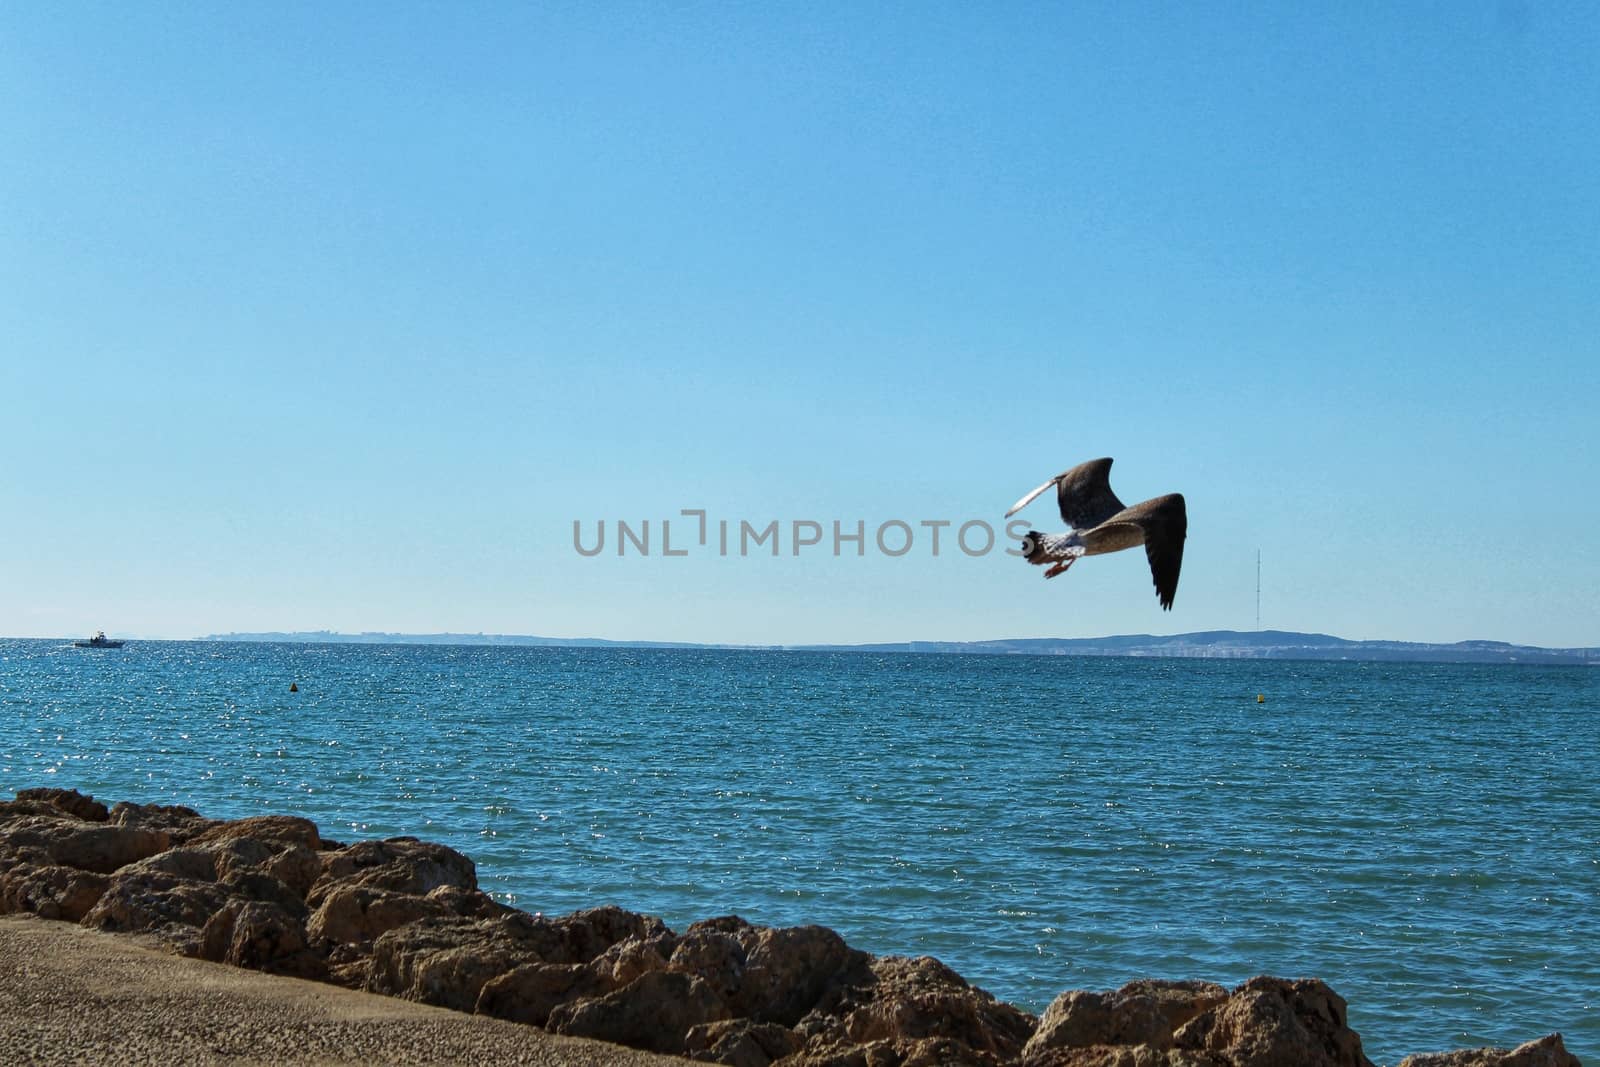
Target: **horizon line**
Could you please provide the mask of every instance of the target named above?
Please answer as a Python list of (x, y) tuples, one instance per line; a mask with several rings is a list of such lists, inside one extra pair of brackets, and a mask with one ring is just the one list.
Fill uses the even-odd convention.
[[(417, 643), (466, 646), (513, 641), (539, 642), (554, 645), (606, 645), (610, 646), (700, 648), (724, 650), (819, 650), (884, 649), (896, 646), (948, 646), (982, 651), (983, 646), (1049, 643), (1086, 645), (1114, 641), (1174, 642), (1202, 636), (1256, 637), (1280, 636), (1323, 639), (1355, 646), (1410, 646), (1420, 649), (1458, 649), (1474, 646), (1496, 646), (1503, 649), (1551, 653), (1600, 653), (1600, 645), (1543, 646), (1491, 638), (1471, 638), (1448, 642), (1411, 640), (1395, 638), (1348, 638), (1320, 631), (1301, 631), (1266, 628), (1249, 630), (1215, 629), (1168, 634), (1140, 633), (1106, 634), (1086, 637), (1020, 636), (972, 639), (922, 638), (844, 642), (823, 641), (744, 643), (643, 638), (575, 637), (484, 631), (293, 630), (227, 631), (189, 637), (166, 637), (119, 633), (109, 635), (121, 640), (184, 643), (195, 642), (238, 643), (315, 643), (316, 636), (327, 636), (331, 643), (362, 643), (359, 638), (382, 639), (382, 643), (400, 644)], [(76, 640), (73, 635), (7, 635), (0, 640)], [(427, 641), (406, 641), (408, 637)]]

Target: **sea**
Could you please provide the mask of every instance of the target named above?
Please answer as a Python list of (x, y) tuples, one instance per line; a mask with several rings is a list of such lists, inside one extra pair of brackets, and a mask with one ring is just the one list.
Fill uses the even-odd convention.
[(122, 650), (80, 650), (61, 640), (0, 640), (0, 792), (36, 786), (74, 787), (103, 799), (188, 805), (211, 817), (304, 814), (337, 841), (412, 834), (471, 855), (484, 890), (518, 907), (551, 915), (608, 903), (660, 916), (673, 928), (728, 913), (767, 925), (824, 924), (872, 954), (934, 955), (994, 995), (1038, 1013), (1064, 989), (1111, 989), (1137, 977), (1202, 978), (1232, 986), (1256, 974), (1322, 978), (1343, 996), (1370, 1058), (1392, 1064), (1408, 1053), (1524, 1041), (1558, 1029), (1580, 1059), (1600, 1056), (1600, 670), (1584, 667), (715, 650), (130, 641)]

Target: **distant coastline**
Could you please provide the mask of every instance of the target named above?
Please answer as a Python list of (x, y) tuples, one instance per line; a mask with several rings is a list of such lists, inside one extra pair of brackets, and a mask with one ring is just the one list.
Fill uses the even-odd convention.
[(348, 634), (331, 631), (245, 632), (206, 635), (198, 640), (224, 642), (447, 645), (584, 648), (750, 649), (886, 653), (1085, 656), (1102, 657), (1328, 660), (1600, 666), (1600, 648), (1549, 648), (1494, 641), (1468, 641), (1446, 644), (1377, 640), (1351, 640), (1323, 634), (1282, 631), (1221, 631), (1167, 635), (1124, 635), (1093, 638), (1029, 638), (966, 642), (925, 641), (855, 644), (794, 645), (746, 645), (548, 637), (508, 634), (460, 633), (415, 634), (378, 632)]

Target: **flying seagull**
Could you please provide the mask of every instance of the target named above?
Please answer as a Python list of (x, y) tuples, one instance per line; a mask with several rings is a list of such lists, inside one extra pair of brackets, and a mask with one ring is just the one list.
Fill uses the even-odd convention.
[(1030, 530), (1022, 540), (1021, 549), (1029, 564), (1052, 564), (1043, 576), (1050, 579), (1066, 571), (1077, 558), (1113, 552), (1144, 544), (1160, 604), (1165, 611), (1171, 609), (1179, 577), (1187, 526), (1185, 502), (1181, 494), (1168, 494), (1126, 508), (1109, 487), (1109, 473), (1113, 459), (1100, 458), (1077, 465), (1029, 492), (1006, 513), (1007, 519), (1054, 485), (1062, 517), (1072, 529), (1066, 533), (1048, 534)]

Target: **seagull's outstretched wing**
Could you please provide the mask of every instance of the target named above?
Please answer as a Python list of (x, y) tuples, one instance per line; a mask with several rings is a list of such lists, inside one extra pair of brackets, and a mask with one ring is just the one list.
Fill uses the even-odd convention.
[(1129, 517), (1144, 529), (1146, 551), (1159, 601), (1164, 610), (1171, 610), (1180, 574), (1187, 527), (1186, 506), (1182, 494), (1171, 494), (1146, 501), (1129, 509)]
[(1088, 529), (1096, 526), (1125, 509), (1109, 486), (1109, 473), (1113, 459), (1101, 458), (1080, 464), (1051, 479), (1022, 498), (1006, 514), (1007, 519), (1052, 486), (1057, 488), (1058, 504), (1063, 520), (1074, 529)]
[(1057, 484), (1057, 478), (1052, 478), (1036, 488), (1019, 500), (1005, 513), (1005, 517), (1009, 518), (1026, 506), (1043, 493)]
[(1059, 510), (1064, 520), (1075, 529), (1090, 529), (1124, 510), (1124, 506), (1109, 486), (1109, 474), (1113, 461), (1110, 457), (1084, 462), (1057, 477)]

